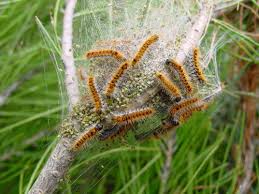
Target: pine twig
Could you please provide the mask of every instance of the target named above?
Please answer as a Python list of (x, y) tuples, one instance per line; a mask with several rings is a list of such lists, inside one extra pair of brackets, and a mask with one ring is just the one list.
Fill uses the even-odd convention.
[(24, 82), (28, 80), (38, 72), (38, 69), (34, 69), (36, 70), (32, 70), (24, 74), (21, 78), (14, 82), (5, 90), (0, 94), (0, 107), (4, 105), (8, 100), (8, 99)]
[(161, 184), (159, 193), (162, 194), (166, 193), (166, 187), (169, 177), (170, 173), (170, 169), (172, 160), (173, 150), (174, 150), (173, 147), (175, 143), (175, 131), (172, 135), (172, 137), (166, 142), (165, 153), (165, 159), (164, 164), (162, 168), (161, 177)]
[[(238, 190), (237, 193), (240, 194), (247, 194), (251, 188), (253, 172), (253, 167), (255, 156), (255, 149), (254, 140), (255, 136), (256, 114), (256, 99), (252, 97), (245, 97), (243, 103), (243, 108), (245, 113), (246, 111), (246, 125), (244, 137), (245, 139), (244, 144), (245, 142), (244, 151), (244, 174), (241, 181), (238, 186)], [(258, 78), (256, 75), (258, 75), (259, 70), (258, 65), (255, 64), (251, 65), (251, 66), (246, 74), (242, 80), (242, 87), (250, 92), (255, 92), (257, 88)]]

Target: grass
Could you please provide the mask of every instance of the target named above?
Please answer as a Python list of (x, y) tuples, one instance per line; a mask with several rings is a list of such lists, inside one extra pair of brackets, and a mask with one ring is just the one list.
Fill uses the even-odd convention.
[[(32, 184), (46, 159), (55, 141), (57, 134), (55, 128), (65, 116), (66, 101), (64, 93), (62, 65), (60, 59), (60, 42), (63, 0), (43, 0), (33, 2), (22, 0), (0, 2), (0, 68), (0, 93), (30, 70), (40, 67), (40, 72), (35, 74), (31, 79), (25, 82), (10, 97), (5, 105), (0, 108), (0, 193), (25, 193)], [(250, 96), (258, 98), (257, 94), (240, 90), (237, 86), (251, 64), (258, 64), (258, 41), (240, 32), (235, 25), (220, 18), (214, 20), (213, 26), (221, 28), (221, 32), (226, 34), (230, 41), (217, 52), (218, 60), (222, 82), (227, 83), (226, 91), (216, 101), (206, 113), (197, 114), (187, 123), (176, 130), (177, 142), (171, 165), (171, 174), (166, 186), (169, 193), (207, 194), (222, 193), (233, 193), (242, 174), (242, 149), (246, 119), (239, 102), (242, 96)], [(161, 185), (160, 174), (165, 157), (160, 149), (161, 141), (149, 141), (137, 144), (133, 147), (128, 145), (116, 147), (122, 143), (115, 144), (112, 148), (104, 146), (97, 149), (91, 149), (82, 153), (73, 164), (68, 176), (58, 189), (58, 193), (83, 193), (87, 191), (91, 193), (123, 193), (127, 194), (136, 193), (158, 193)], [(46, 131), (46, 135), (42, 136), (31, 144), (24, 143), (42, 131)], [(232, 73), (238, 61), (247, 64), (244, 68), (236, 74)], [(259, 182), (257, 178), (252, 185), (251, 193), (255, 194), (259, 192)], [(92, 10), (86, 10), (77, 13), (76, 17), (93, 14)], [(259, 167), (256, 163), (254, 170), (257, 177), (259, 176)], [(244, 25), (249, 23), (247, 15), (243, 20)], [(251, 5), (254, 9), (258, 6), (254, 0)], [(96, 9), (94, 13), (103, 12), (102, 8)], [(57, 54), (50, 58), (49, 52)], [(231, 20), (236, 21), (234, 15)], [(239, 53), (240, 49), (243, 54)]]

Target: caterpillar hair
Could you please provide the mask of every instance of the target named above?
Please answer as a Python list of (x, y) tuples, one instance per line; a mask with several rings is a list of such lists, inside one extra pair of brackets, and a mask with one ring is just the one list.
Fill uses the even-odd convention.
[(96, 126), (89, 129), (81, 134), (74, 142), (72, 146), (73, 151), (74, 150), (79, 150), (84, 144), (85, 146), (85, 143), (91, 139), (101, 130), (102, 130), (102, 126), (100, 125), (96, 125)]
[(129, 63), (127, 61), (121, 64), (113, 75), (111, 79), (107, 85), (105, 93), (108, 97), (109, 96), (114, 92), (116, 85), (116, 84), (120, 78), (121, 78), (124, 73), (128, 68), (129, 67)]
[(187, 98), (189, 99), (185, 99), (183, 100), (179, 103), (173, 105), (169, 108), (169, 112), (172, 116), (178, 111), (186, 107), (191, 105), (191, 104), (195, 103), (200, 99), (196, 98)]
[(161, 72), (156, 72), (156, 76), (159, 80), (161, 84), (167, 92), (178, 100), (176, 101), (180, 101), (181, 99), (181, 93), (179, 89), (166, 75)]
[(118, 51), (109, 49), (105, 50), (98, 50), (88, 51), (86, 54), (86, 56), (88, 59), (97, 57), (101, 57), (110, 56), (114, 58), (119, 61), (125, 61), (126, 59), (123, 54)]
[(132, 61), (131, 65), (133, 66), (139, 62), (145, 53), (148, 48), (159, 39), (158, 35), (153, 35), (149, 37), (142, 45), (136, 54)]
[(100, 97), (97, 90), (95, 86), (94, 79), (94, 77), (93, 76), (89, 76), (87, 80), (87, 84), (90, 90), (91, 95), (94, 102), (95, 108), (97, 112), (101, 111), (102, 106)]
[(131, 124), (137, 121), (139, 121), (151, 116), (155, 113), (155, 110), (152, 108), (145, 108), (143, 109), (142, 109), (132, 112), (120, 115), (114, 116), (113, 119), (116, 123), (123, 124)]
[(195, 72), (197, 75), (199, 80), (201, 81), (206, 82), (206, 78), (200, 65), (200, 53), (199, 48), (194, 48), (193, 53), (193, 59)]
[(193, 87), (191, 81), (190, 83), (190, 79), (186, 71), (182, 65), (180, 64), (175, 60), (168, 60), (170, 59), (166, 60), (166, 64), (168, 64), (172, 65), (173, 68), (178, 72), (180, 79), (184, 85), (187, 91), (190, 93), (193, 91)]
[(198, 112), (204, 110), (208, 107), (208, 104), (203, 102), (199, 103), (197, 103), (193, 105), (187, 107), (179, 111), (175, 114), (174, 119), (175, 119), (182, 123), (183, 122), (190, 118), (194, 112)]

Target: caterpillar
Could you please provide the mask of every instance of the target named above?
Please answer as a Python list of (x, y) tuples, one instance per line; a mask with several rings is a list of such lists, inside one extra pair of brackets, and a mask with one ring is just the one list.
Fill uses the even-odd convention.
[(93, 127), (88, 130), (84, 132), (83, 133), (83, 134), (79, 136), (79, 138), (75, 140), (72, 146), (72, 148), (73, 150), (77, 150), (81, 148), (87, 141), (91, 139), (101, 130), (102, 130), (102, 126), (100, 125), (95, 125), (97, 126)]
[(171, 64), (174, 69), (178, 72), (180, 79), (184, 85), (187, 91), (190, 93), (193, 91), (193, 87), (190, 81), (190, 79), (186, 71), (182, 65), (180, 64), (175, 60), (168, 60), (170, 59), (166, 60), (166, 64)]
[(149, 37), (142, 45), (136, 54), (132, 61), (131, 65), (133, 66), (140, 61), (143, 56), (148, 48), (149, 48), (150, 45), (154, 43), (159, 39), (158, 35), (153, 35)]
[(161, 84), (171, 95), (176, 97), (177, 101), (180, 101), (181, 99), (181, 93), (179, 89), (166, 75), (161, 72), (156, 72), (156, 76), (159, 80)]
[(162, 125), (152, 130), (145, 132), (142, 133), (134, 136), (138, 140), (142, 140), (150, 138), (154, 138), (159, 139), (161, 135), (165, 134), (174, 129), (179, 125), (179, 122), (172, 118), (170, 118), (163, 121)]
[(130, 125), (121, 125), (123, 126), (116, 125), (115, 127), (110, 130), (107, 131), (103, 133), (99, 136), (99, 138), (101, 141), (109, 139), (112, 140), (118, 136), (120, 136), (124, 135), (127, 131), (129, 129)]
[(105, 93), (108, 96), (110, 96), (113, 92), (115, 90), (116, 84), (120, 78), (121, 78), (124, 73), (128, 68), (129, 67), (129, 63), (127, 61), (121, 64), (113, 75), (107, 86)]
[(186, 99), (177, 104), (174, 105), (169, 108), (169, 112), (172, 116), (178, 111), (192, 104), (197, 102), (199, 99), (197, 98), (188, 98), (190, 99)]
[(119, 61), (125, 61), (126, 59), (123, 54), (118, 51), (109, 49), (105, 50), (98, 50), (88, 51), (86, 54), (86, 58), (90, 59), (88, 58), (100, 57), (107, 56), (111, 56)]
[(94, 102), (95, 108), (98, 113), (101, 110), (102, 106), (100, 97), (96, 88), (95, 85), (94, 81), (94, 77), (93, 76), (89, 76), (87, 80), (87, 84), (90, 90), (91, 95)]
[(206, 78), (204, 74), (200, 65), (200, 59), (199, 61), (200, 55), (200, 53), (199, 48), (194, 48), (193, 53), (194, 66), (195, 72), (197, 75), (199, 80), (205, 82), (206, 82)]
[(192, 106), (187, 107), (177, 112), (174, 117), (176, 119), (180, 122), (184, 122), (185, 121), (192, 116), (193, 112), (198, 112), (206, 109), (209, 106), (205, 103), (200, 103), (196, 104)]
[(82, 71), (83, 71), (83, 67), (79, 67), (77, 70), (77, 76), (81, 82), (82, 81), (86, 79), (85, 78)]
[(156, 111), (152, 108), (146, 108), (132, 112), (120, 115), (114, 116), (113, 119), (116, 123), (123, 124), (131, 124), (137, 121), (142, 120), (154, 114), (155, 112)]

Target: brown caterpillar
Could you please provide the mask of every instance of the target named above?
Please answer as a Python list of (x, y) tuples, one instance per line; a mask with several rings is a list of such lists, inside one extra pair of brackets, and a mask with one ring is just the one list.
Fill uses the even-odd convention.
[(123, 54), (118, 51), (109, 49), (105, 50), (98, 50), (88, 51), (86, 54), (86, 56), (89, 60), (89, 58), (100, 57), (107, 56), (111, 56), (119, 61), (125, 61), (126, 59)]
[(72, 146), (73, 151), (74, 150), (77, 150), (81, 148), (86, 142), (94, 137), (97, 133), (98, 132), (102, 129), (102, 126), (100, 125), (96, 125), (95, 127), (91, 128), (88, 130), (82, 133), (82, 135), (80, 135), (80, 137), (76, 139)]
[(161, 72), (156, 72), (156, 76), (159, 80), (161, 84), (169, 93), (170, 94), (178, 99), (177, 101), (179, 101), (181, 98), (181, 93), (179, 89), (166, 75)]
[(171, 64), (174, 69), (178, 72), (180, 79), (184, 85), (187, 91), (190, 93), (193, 91), (193, 87), (191, 81), (190, 83), (190, 79), (186, 71), (182, 65), (180, 64), (175, 60), (169, 60), (169, 58), (166, 62), (166, 64)]
[(92, 76), (88, 76), (87, 83), (88, 87), (89, 87), (92, 98), (94, 102), (95, 108), (97, 112), (101, 111), (102, 106), (100, 97), (97, 90), (95, 86), (94, 79), (94, 77)]
[(196, 98), (188, 98), (190, 99), (186, 99), (177, 104), (174, 105), (170, 107), (169, 112), (172, 116), (178, 111), (186, 107), (191, 105), (191, 104), (195, 103), (200, 99)]
[(148, 47), (159, 39), (158, 35), (153, 35), (149, 37), (142, 45), (136, 54), (132, 61), (131, 65), (133, 66), (140, 61), (143, 56), (148, 48), (150, 48)]
[(205, 82), (206, 82), (206, 78), (204, 74), (200, 65), (200, 59), (199, 61), (200, 55), (200, 53), (199, 48), (195, 48), (193, 51), (194, 66), (195, 72), (197, 75), (199, 80)]
[(178, 120), (178, 121), (182, 123), (183, 122), (190, 118), (194, 112), (198, 112), (206, 109), (209, 106), (205, 103), (198, 103), (198, 104), (191, 106), (187, 107), (181, 110), (176, 113), (174, 118)]
[(154, 114), (155, 112), (156, 111), (152, 108), (146, 108), (132, 112), (121, 115), (114, 116), (113, 119), (116, 123), (123, 124), (131, 124), (137, 121), (142, 120)]
[(114, 133), (109, 136), (108, 136), (104, 139), (102, 140), (108, 140), (106, 139), (113, 140), (117, 137), (120, 136), (124, 136), (130, 127), (130, 125), (122, 125), (124, 126), (120, 126), (117, 132)]
[(129, 67), (129, 63), (127, 61), (121, 64), (113, 75), (111, 79), (107, 85), (105, 93), (108, 97), (109, 96), (114, 92), (116, 85), (116, 84), (120, 78), (121, 78), (124, 73), (128, 68)]

